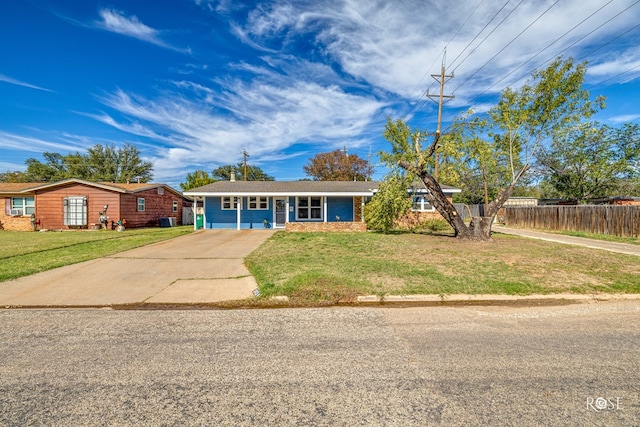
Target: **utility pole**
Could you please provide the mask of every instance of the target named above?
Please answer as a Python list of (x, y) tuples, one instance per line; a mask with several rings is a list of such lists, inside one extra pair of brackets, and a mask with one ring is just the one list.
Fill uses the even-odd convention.
[[(439, 139), (441, 131), (442, 115), (443, 104), (446, 97), (447, 100), (454, 99), (455, 95), (444, 95), (444, 86), (446, 81), (454, 77), (453, 73), (450, 75), (446, 75), (445, 71), (446, 51), (446, 47), (442, 59), (441, 74), (434, 74), (430, 75), (440, 84), (439, 94), (431, 94), (427, 91), (427, 97), (433, 100), (438, 98), (438, 117), (436, 134), (436, 138)], [(439, 163), (437, 147), (436, 145), (434, 153), (435, 164), (434, 173), (434, 179), (438, 181), (438, 173)]]
[(243, 173), (244, 181), (247, 181), (247, 159), (249, 156), (246, 150), (247, 149), (243, 149), (243, 159), (244, 169)]

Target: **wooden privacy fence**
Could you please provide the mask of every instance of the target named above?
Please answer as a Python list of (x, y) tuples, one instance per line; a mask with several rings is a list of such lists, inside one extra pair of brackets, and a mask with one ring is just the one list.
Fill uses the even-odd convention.
[(543, 206), (505, 207), (505, 224), (513, 227), (577, 231), (600, 234), (606, 234), (627, 237), (640, 237), (640, 206), (590, 205), (582, 205), (578, 206)]

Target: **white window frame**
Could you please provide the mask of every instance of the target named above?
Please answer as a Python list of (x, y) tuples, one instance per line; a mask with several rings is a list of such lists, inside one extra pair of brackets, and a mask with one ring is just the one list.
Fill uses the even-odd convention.
[[(412, 206), (411, 210), (414, 212), (431, 212), (436, 211), (434, 207), (424, 195), (412, 195)], [(429, 207), (425, 207), (426, 204)]]
[(172, 204), (172, 212), (178, 212), (179, 205), (178, 201), (173, 201)]
[[(35, 213), (35, 197), (11, 197), (11, 209), (18, 209), (22, 211), (22, 216), (29, 216)], [(27, 203), (29, 201), (32, 203)]]
[(145, 198), (137, 198), (137, 211), (140, 212), (144, 212), (146, 209), (146, 203)]
[(268, 210), (269, 208), (269, 197), (263, 196), (249, 196), (248, 199), (248, 209), (251, 210)]
[[(315, 221), (320, 222), (324, 220), (324, 201), (322, 196), (310, 196), (306, 197), (296, 197), (296, 221)], [(312, 217), (312, 213), (313, 209), (319, 211), (320, 215), (319, 217)], [(312, 199), (319, 199), (319, 205), (312, 205)], [(307, 200), (307, 206), (300, 206), (300, 200)], [(300, 214), (304, 209), (307, 213), (307, 217), (302, 217)]]
[(83, 227), (88, 225), (88, 202), (86, 196), (68, 196), (63, 199), (63, 225), (71, 227)]
[[(223, 196), (220, 200), (221, 200), (221, 210), (237, 210), (238, 208), (238, 201), (239, 199), (240, 207), (241, 211), (242, 209), (242, 197), (233, 196)], [(233, 197), (233, 204), (231, 201), (232, 197)]]

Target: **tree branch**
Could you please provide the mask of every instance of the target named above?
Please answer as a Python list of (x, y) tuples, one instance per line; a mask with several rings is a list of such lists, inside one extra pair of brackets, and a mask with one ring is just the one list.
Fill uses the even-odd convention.
[(500, 190), (495, 200), (490, 203), (487, 210), (485, 212), (485, 217), (492, 217), (496, 215), (498, 210), (501, 208), (510, 196), (518, 181), (531, 166), (527, 163), (518, 173), (509, 186)]

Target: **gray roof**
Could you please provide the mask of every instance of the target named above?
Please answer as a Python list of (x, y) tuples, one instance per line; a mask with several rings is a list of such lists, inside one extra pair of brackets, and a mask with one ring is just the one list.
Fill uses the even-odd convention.
[[(217, 181), (217, 182), (183, 192), (188, 196), (202, 196), (235, 195), (239, 196), (254, 195), (276, 195), (287, 196), (320, 195), (365, 196), (371, 196), (378, 188), (380, 182), (372, 181)], [(458, 190), (443, 185), (443, 189)]]

